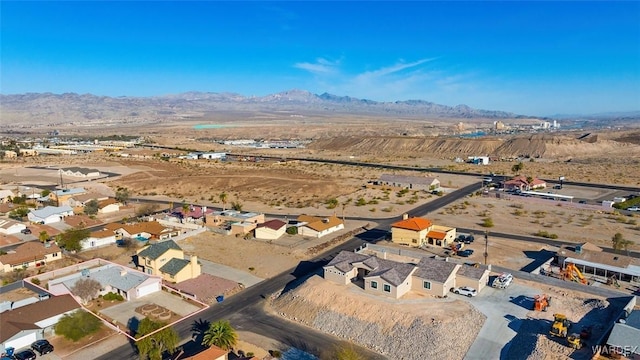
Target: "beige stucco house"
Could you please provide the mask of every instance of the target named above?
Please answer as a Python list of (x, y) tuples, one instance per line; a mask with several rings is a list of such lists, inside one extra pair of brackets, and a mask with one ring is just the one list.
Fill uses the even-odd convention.
[(258, 225), (255, 230), (255, 239), (274, 240), (279, 239), (286, 231), (286, 223), (283, 221), (277, 219), (273, 219)]
[(5, 272), (9, 272), (15, 269), (40, 267), (54, 261), (60, 260), (62, 257), (61, 249), (56, 245), (51, 243), (44, 245), (39, 242), (30, 241), (20, 245), (13, 250), (4, 255), (0, 255), (0, 269)]
[(479, 292), (488, 284), (490, 272), (485, 266), (480, 266), (476, 267), (469, 265), (465, 265), (460, 267), (456, 274), (456, 287), (470, 287), (474, 289)]
[(444, 247), (448, 247), (454, 242), (456, 235), (456, 229), (439, 225), (435, 225), (429, 220), (417, 217), (409, 217), (405, 213), (402, 220), (391, 225), (392, 242), (399, 244), (417, 247), (424, 245), (431, 245)]
[(185, 258), (183, 250), (172, 240), (169, 240), (149, 245), (137, 251), (137, 267), (147, 274), (161, 276), (164, 281), (176, 283), (195, 278), (201, 275), (201, 267), (195, 255), (190, 256), (188, 260)]
[(298, 234), (309, 237), (319, 238), (334, 232), (344, 229), (344, 222), (335, 215), (328, 217), (318, 217), (306, 215), (301, 215), (296, 219), (300, 225), (298, 227)]

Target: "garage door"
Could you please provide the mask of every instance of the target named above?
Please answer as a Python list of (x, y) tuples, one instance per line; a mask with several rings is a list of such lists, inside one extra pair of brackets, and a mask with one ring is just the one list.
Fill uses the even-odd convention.
[(12, 347), (18, 350), (25, 347), (29, 347), (33, 342), (37, 340), (37, 334), (36, 332), (32, 332), (24, 336), (14, 340), (6, 342), (5, 344), (5, 348), (10, 347)]
[(141, 297), (155, 292), (160, 290), (160, 283), (151, 283), (153, 284), (146, 285), (138, 288), (137, 297)]

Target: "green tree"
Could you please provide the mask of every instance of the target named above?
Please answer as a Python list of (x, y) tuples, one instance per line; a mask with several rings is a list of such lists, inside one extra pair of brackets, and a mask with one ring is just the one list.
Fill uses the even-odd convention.
[(338, 346), (337, 345), (334, 351), (331, 355), (327, 357), (327, 359), (336, 360), (365, 360), (365, 358), (356, 350), (352, 344), (342, 344)]
[(99, 204), (97, 200), (93, 199), (88, 202), (85, 205), (84, 209), (84, 213), (88, 215), (94, 215), (98, 213), (99, 208)]
[(225, 208), (228, 197), (228, 193), (227, 195), (225, 192), (221, 192), (223, 193), (219, 194), (219, 198), (223, 205), (223, 211), (227, 209)]
[(238, 337), (235, 331), (232, 327), (229, 321), (224, 320), (220, 320), (210, 324), (210, 325), (204, 334), (202, 345), (209, 346), (214, 345), (223, 349), (224, 350), (231, 350), (237, 343)]
[(631, 245), (635, 244), (635, 242), (630, 240), (625, 239), (621, 233), (615, 233), (613, 237), (612, 236), (612, 241), (613, 249), (617, 251), (623, 249), (628, 252), (628, 247)]
[(40, 194), (42, 196), (40, 197), (45, 197), (49, 195), (52, 192), (48, 189), (43, 189), (45, 190), (42, 190)]
[(189, 204), (187, 204), (186, 202), (182, 204), (182, 211), (183, 215), (188, 213), (190, 208)]
[(95, 316), (83, 310), (78, 310), (72, 313), (64, 315), (54, 327), (55, 333), (75, 342), (85, 336), (98, 331), (102, 324), (101, 320)]
[(337, 199), (335, 198), (330, 198), (332, 199), (328, 199), (325, 203), (327, 209), (332, 209), (336, 208), (339, 203)]
[(127, 188), (119, 187), (116, 191), (115, 198), (117, 201), (125, 205), (126, 205), (130, 197), (129, 191)]
[(15, 209), (9, 213), (9, 217), (15, 220), (21, 221), (29, 212), (29, 209), (25, 207), (20, 207), (16, 209)]
[(519, 174), (519, 172), (523, 170), (524, 166), (522, 162), (518, 162), (517, 164), (513, 165), (511, 169), (514, 174)]
[(242, 211), (243, 207), (243, 204), (237, 201), (233, 201), (231, 205), (232, 205), (232, 209), (236, 211)]
[(49, 233), (48, 235), (47, 231), (41, 231), (39, 234), (39, 240), (43, 243), (45, 243), (49, 238)]
[(141, 359), (159, 360), (163, 359), (162, 354), (166, 351), (172, 354), (176, 352), (180, 340), (178, 335), (172, 327), (168, 327), (164, 329), (146, 337), (142, 337), (164, 327), (166, 324), (162, 322), (157, 322), (145, 317), (139, 324), (135, 338), (143, 338), (136, 342), (139, 353)]
[(80, 226), (66, 230), (61, 234), (59, 234), (57, 241), (58, 245), (62, 247), (68, 251), (77, 251), (81, 250), (81, 241), (89, 237), (91, 231)]

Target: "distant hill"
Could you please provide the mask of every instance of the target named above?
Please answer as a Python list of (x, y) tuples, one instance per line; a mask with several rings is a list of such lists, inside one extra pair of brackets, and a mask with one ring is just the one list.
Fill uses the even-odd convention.
[(421, 100), (413, 100), (390, 102), (381, 102), (344, 96), (339, 96), (326, 93), (318, 95), (302, 90), (290, 90), (260, 97), (249, 97), (233, 93), (190, 92), (172, 95), (145, 97), (113, 97), (71, 93), (58, 94), (48, 93), (32, 93), (9, 95), (0, 95), (0, 113), (3, 122), (19, 122), (27, 119), (31, 123), (50, 123), (98, 120), (106, 120), (147, 121), (196, 117), (205, 117), (208, 113), (221, 112), (240, 112), (253, 111), (280, 112), (324, 114), (358, 114), (378, 116), (395, 116), (463, 119), (470, 118), (502, 119), (513, 118), (534, 118), (502, 111), (475, 109), (465, 105), (448, 106)]

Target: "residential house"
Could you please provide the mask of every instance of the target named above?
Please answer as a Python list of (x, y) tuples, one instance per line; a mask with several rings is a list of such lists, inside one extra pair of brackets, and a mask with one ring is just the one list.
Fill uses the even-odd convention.
[(108, 196), (96, 193), (82, 193), (84, 194), (79, 194), (72, 197), (68, 199), (68, 205), (72, 207), (84, 207), (88, 203), (93, 200), (100, 201), (108, 199)]
[(0, 203), (6, 203), (8, 202), (15, 197), (15, 194), (10, 190), (0, 190)]
[(398, 299), (411, 290), (440, 297), (445, 296), (450, 289), (455, 286), (455, 275), (460, 265), (446, 261), (424, 258), (417, 264), (388, 260), (385, 253), (382, 258), (375, 256), (346, 251), (342, 251), (324, 267), (324, 278), (335, 283), (346, 285), (354, 282), (361, 285), (366, 292)]
[(180, 231), (165, 227), (156, 221), (150, 221), (148, 222), (142, 222), (131, 224), (112, 223), (105, 225), (105, 229), (110, 230), (115, 232), (118, 238), (124, 237), (133, 238), (139, 240), (165, 240), (179, 235)]
[(4, 219), (0, 218), (0, 234), (10, 235), (13, 234), (17, 234), (21, 232), (22, 230), (26, 229), (26, 225), (20, 222), (10, 219)]
[(213, 345), (194, 355), (188, 356), (179, 356), (178, 359), (181, 360), (228, 360), (228, 351), (222, 349), (214, 345)]
[(27, 214), (28, 220), (34, 223), (44, 224), (48, 224), (62, 221), (63, 218), (69, 216), (73, 215), (73, 209), (67, 205), (57, 207), (55, 206), (47, 206), (41, 209), (37, 210), (32, 210)]
[(380, 176), (379, 180), (373, 183), (377, 185), (383, 185), (408, 189), (417, 190), (433, 191), (440, 188), (440, 181), (434, 177), (413, 176), (409, 176), (386, 174)]
[(514, 190), (527, 191), (546, 188), (546, 182), (537, 178), (532, 178), (530, 183), (527, 177), (523, 175), (519, 175), (509, 180), (505, 181), (503, 186), (505, 190)]
[(287, 224), (283, 221), (277, 219), (273, 219), (258, 225), (255, 230), (255, 238), (258, 239), (271, 240), (275, 240), (281, 237), (286, 231), (286, 226)]
[(608, 354), (602, 354), (614, 358), (621, 358), (620, 355), (629, 360), (640, 360), (640, 310), (633, 310), (623, 321), (619, 321), (615, 323), (607, 340), (604, 349), (609, 350)]
[(162, 281), (160, 277), (148, 275), (127, 267), (114, 264), (109, 264), (103, 266), (92, 268), (85, 268), (73, 274), (65, 276), (60, 278), (49, 280), (48, 285), (48, 290), (52, 295), (72, 294), (71, 290), (79, 279), (91, 279), (96, 281), (101, 284), (101, 290), (99, 294), (102, 295), (112, 292), (123, 296), (128, 302), (159, 291), (161, 291)]
[(39, 198), (38, 201), (50, 201), (54, 203), (58, 206), (69, 205), (69, 200), (74, 197), (86, 193), (86, 190), (83, 188), (73, 188), (69, 189), (55, 190), (45, 197)]
[(12, 159), (17, 158), (17, 153), (14, 151), (8, 150), (4, 150), (4, 158), (7, 159)]
[(112, 198), (107, 198), (109, 199), (102, 200), (98, 202), (98, 212), (102, 214), (106, 213), (110, 213), (117, 212), (120, 210), (120, 205), (116, 200)]
[(114, 232), (109, 230), (103, 230), (99, 231), (91, 232), (89, 237), (81, 241), (82, 250), (84, 250), (115, 244), (116, 242), (116, 236)]
[(37, 150), (33, 149), (19, 149), (19, 152), (20, 156), (25, 157), (37, 156), (38, 154)]
[(254, 230), (258, 224), (263, 223), (265, 220), (264, 214), (249, 212), (242, 212), (234, 210), (226, 210), (224, 211), (215, 211), (205, 216), (205, 223), (207, 227), (220, 228), (228, 235), (242, 234), (246, 234)]
[(413, 275), (412, 282), (412, 290), (429, 294), (434, 296), (441, 297), (446, 296), (450, 289), (456, 286), (456, 273), (461, 265), (451, 262), (445, 260), (441, 260), (423, 257), (417, 265), (418, 269)]
[(613, 253), (605, 252), (599, 247), (590, 243), (567, 245), (562, 245), (556, 253), (557, 263), (564, 269), (570, 264), (574, 264), (584, 277), (597, 278), (604, 282), (614, 276), (618, 281), (640, 281), (640, 260), (626, 255)]
[(392, 242), (400, 244), (418, 247), (425, 245), (431, 245), (447, 247), (454, 242), (456, 235), (456, 229), (437, 225), (435, 225), (429, 220), (423, 218), (413, 217), (409, 217), (405, 213), (402, 220), (391, 225)]
[(0, 202), (0, 215), (4, 215), (7, 214), (17, 208), (21, 206), (18, 205), (14, 205), (13, 203), (4, 203)]
[(297, 220), (299, 224), (298, 229), (298, 234), (305, 236), (319, 238), (334, 232), (344, 229), (344, 222), (334, 215), (329, 217), (318, 217), (306, 215), (302, 215), (298, 216)]
[(55, 296), (30, 304), (0, 313), (0, 353), (4, 353), (7, 348), (11, 347), (15, 349), (19, 349), (30, 346), (33, 342), (53, 333), (53, 329), (61, 317), (79, 309), (80, 306), (71, 295), (63, 295), (59, 296)]
[(201, 273), (201, 267), (197, 260), (197, 256), (190, 256), (189, 260), (186, 260), (183, 250), (173, 240), (169, 240), (149, 245), (137, 251), (137, 267), (147, 274), (157, 275), (162, 277), (167, 282), (177, 283), (198, 277)]
[(58, 170), (60, 174), (65, 176), (85, 178), (94, 177), (98, 177), (101, 175), (99, 170), (95, 169), (76, 167), (71, 167), (67, 168), (62, 168)]
[(490, 272), (486, 266), (479, 265), (475, 266), (469, 265), (462, 265), (456, 273), (456, 277), (455, 281), (456, 287), (469, 287), (474, 289), (479, 292), (488, 284)]
[(189, 223), (204, 222), (206, 215), (214, 213), (214, 209), (209, 209), (205, 206), (198, 206), (190, 205), (186, 210), (182, 207), (177, 207), (172, 210), (169, 216), (175, 219), (175, 221), (183, 223)]
[(3, 255), (0, 255), (0, 269), (4, 272), (10, 272), (16, 269), (39, 267), (62, 258), (62, 254), (61, 250), (57, 245), (49, 243), (47, 244), (43, 244), (39, 242), (31, 241), (17, 246), (14, 250), (10, 251)]

